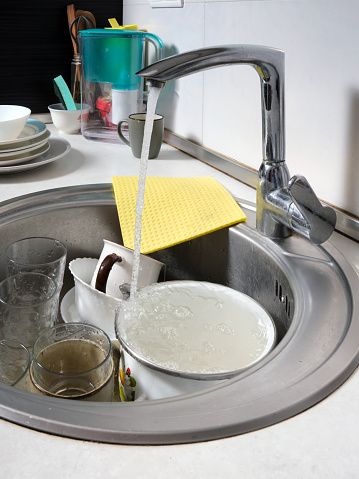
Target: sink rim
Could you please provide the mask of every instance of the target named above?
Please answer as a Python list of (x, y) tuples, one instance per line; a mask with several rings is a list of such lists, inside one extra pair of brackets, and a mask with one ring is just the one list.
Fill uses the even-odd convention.
[[(222, 438), (247, 432), (273, 424), (299, 413), (323, 399), (340, 386), (355, 369), (359, 362), (359, 346), (355, 338), (359, 337), (359, 278), (349, 262), (330, 244), (326, 243), (323, 249), (329, 256), (343, 284), (350, 288), (348, 301), (351, 302), (352, 316), (345, 329), (340, 347), (330, 353), (327, 360), (304, 378), (293, 368), (293, 382), (287, 387), (277, 390), (266, 390), (260, 379), (268, 366), (274, 367), (283, 361), (299, 335), (304, 333), (300, 317), (308, 313), (308, 305), (297, 301), (292, 323), (287, 333), (280, 343), (265, 359), (236, 378), (228, 379), (225, 386), (213, 386), (200, 392), (162, 400), (123, 404), (113, 403), (80, 403), (75, 401), (50, 398), (15, 389), (5, 385), (0, 385), (0, 416), (12, 422), (38, 430), (68, 437), (112, 443), (131, 444), (175, 444)], [(65, 187), (22, 196), (0, 203), (0, 234), (2, 225), (22, 217), (27, 213), (35, 214), (71, 205), (115, 205), (110, 184)], [(248, 222), (232, 227), (239, 234), (251, 235), (255, 239), (259, 237), (273, 254), (278, 254), (286, 240), (278, 244), (259, 235)], [(304, 298), (307, 291), (295, 275), (289, 275), (299, 299)], [(252, 385), (252, 395), (247, 394), (242, 403), (235, 402), (239, 395), (243, 397), (243, 385)], [(296, 262), (299, 258), (279, 255), (277, 259), (288, 269), (287, 263)], [(225, 395), (229, 399), (225, 407), (223, 399)], [(193, 428), (194, 416), (199, 425)], [(333, 367), (338, 371), (333, 378), (332, 371)], [(284, 391), (285, 395), (278, 400), (279, 393)], [(136, 411), (135, 417), (131, 417), (131, 410)], [(320, 378), (320, 390), (316, 385)], [(240, 204), (245, 209), (245, 201)]]

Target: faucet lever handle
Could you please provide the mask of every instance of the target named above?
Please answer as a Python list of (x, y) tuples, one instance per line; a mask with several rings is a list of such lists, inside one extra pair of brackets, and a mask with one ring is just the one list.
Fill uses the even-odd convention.
[(300, 175), (294, 175), (289, 181), (287, 186), (288, 192), (292, 198), (296, 205), (302, 212), (306, 217), (305, 210), (314, 211), (321, 208), (322, 206), (315, 193), (305, 177)]
[(322, 205), (305, 177), (299, 175), (295, 175), (289, 180), (287, 189), (289, 194), (293, 201), (295, 207), (291, 207), (292, 219), (292, 228), (301, 235), (306, 237), (315, 244), (320, 244), (326, 241), (330, 236), (334, 230), (336, 222), (336, 213), (331, 207)]

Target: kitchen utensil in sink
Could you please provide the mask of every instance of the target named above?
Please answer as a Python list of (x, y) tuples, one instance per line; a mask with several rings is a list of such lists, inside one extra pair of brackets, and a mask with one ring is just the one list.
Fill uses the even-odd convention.
[(33, 360), (30, 370), (30, 377), (35, 387), (48, 396), (60, 398), (112, 402), (113, 384), (112, 378), (114, 367), (112, 356), (112, 347), (110, 339), (101, 329), (83, 323), (68, 323), (66, 324), (59, 324), (43, 332), (37, 339), (33, 347)]
[(57, 284), (48, 276), (41, 273), (33, 272), (25, 272), (12, 275), (4, 279), (0, 284), (0, 311), (1, 323), (0, 328), (2, 337), (6, 339), (19, 341), (27, 347), (32, 347), (37, 337), (43, 329), (47, 329), (55, 324), (58, 314)]
[(196, 391), (237, 375), (260, 361), (271, 351), (276, 342), (276, 328), (270, 315), (260, 304), (245, 294), (225, 286), (208, 282), (186, 281), (170, 281), (154, 284), (142, 289), (134, 299), (122, 302), (116, 311), (115, 324), (116, 335), (124, 350), (124, 359), (137, 383), (136, 393), (149, 399), (157, 399)]
[(57, 290), (57, 295), (59, 295), (62, 287), (67, 255), (67, 247), (60, 241), (50, 237), (29, 237), (18, 239), (13, 242), (6, 248), (5, 255), (5, 264), (7, 277), (18, 273), (31, 272), (41, 273), (51, 277), (56, 284)]
[[(105, 331), (111, 338), (115, 338), (114, 325), (114, 318), (116, 306), (120, 305), (121, 300), (97, 290), (91, 286), (91, 280), (98, 262), (98, 258), (76, 258), (69, 263), (69, 270), (73, 276), (75, 285), (74, 292), (74, 305), (79, 316), (78, 319), (82, 322), (96, 326)], [(75, 318), (64, 312), (63, 303), (61, 305), (61, 313), (65, 322), (75, 322)]]
[[(123, 284), (127, 284), (131, 283), (134, 255), (133, 250), (126, 247), (105, 239), (103, 248), (91, 281), (91, 286), (96, 289), (104, 292), (108, 295), (121, 299), (123, 298), (123, 292), (120, 288)], [(157, 282), (161, 271), (165, 264), (147, 255), (140, 255), (138, 287), (140, 289), (153, 283)], [(117, 258), (114, 262), (109, 260), (114, 254)]]
[(4, 339), (0, 341), (0, 382), (4, 383), (8, 385), (23, 389), (26, 383), (26, 377), (28, 373), (31, 361), (31, 356), (27, 348), (22, 344), (16, 341)]

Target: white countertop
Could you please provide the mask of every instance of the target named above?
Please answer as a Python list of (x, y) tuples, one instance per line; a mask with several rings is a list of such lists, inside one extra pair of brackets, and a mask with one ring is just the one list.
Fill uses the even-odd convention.
[[(288, 420), (265, 429), (235, 437), (202, 443), (171, 446), (128, 446), (100, 444), (58, 437), (38, 432), (0, 420), (0, 448), (1, 478), (94, 478), (145, 477), (151, 479), (186, 477), (222, 478), (226, 477), (261, 478), (359, 478), (359, 454), (357, 444), (357, 437), (359, 429), (359, 375), (357, 370), (340, 388), (319, 404)], [(111, 176), (138, 176), (139, 163), (127, 146), (88, 141), (77, 135), (63, 135), (73, 146), (69, 154), (55, 162), (27, 172), (0, 176), (0, 201), (36, 191), (72, 185), (100, 183), (111, 183)], [(164, 144), (159, 157), (149, 163), (148, 176), (212, 176), (239, 198), (255, 201), (255, 191), (222, 173)], [(330, 242), (343, 252), (359, 273), (359, 245), (335, 233)], [(54, 136), (59, 135), (52, 125), (48, 125)]]

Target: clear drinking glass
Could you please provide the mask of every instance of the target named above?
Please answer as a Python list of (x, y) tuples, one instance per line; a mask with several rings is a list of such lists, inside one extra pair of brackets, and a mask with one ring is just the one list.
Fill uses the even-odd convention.
[(21, 342), (27, 347), (31, 347), (42, 330), (46, 329), (54, 325), (56, 321), (58, 308), (57, 291), (56, 283), (49, 277), (40, 273), (19, 273), (4, 279), (0, 284), (0, 337), (7, 339)]
[(31, 361), (31, 357), (27, 348), (22, 344), (16, 341), (8, 340), (5, 339), (0, 341), (0, 382), (19, 388), (23, 388), (25, 386)]
[(83, 323), (68, 323), (58, 325), (43, 332), (36, 341), (33, 347), (33, 361), (30, 370), (31, 379), (38, 390), (47, 395), (56, 397), (72, 399), (89, 399), (95, 401), (112, 401), (113, 383), (112, 379), (113, 371), (112, 348), (110, 338), (100, 329)]
[(34, 272), (41, 273), (53, 279), (58, 287), (58, 294), (62, 288), (64, 273), (66, 265), (67, 249), (60, 241), (52, 238), (42, 237), (29, 237), (14, 242), (8, 246), (5, 255), (7, 276), (11, 276), (18, 273), (27, 272)]

